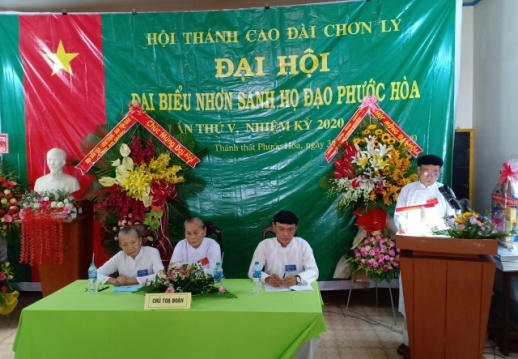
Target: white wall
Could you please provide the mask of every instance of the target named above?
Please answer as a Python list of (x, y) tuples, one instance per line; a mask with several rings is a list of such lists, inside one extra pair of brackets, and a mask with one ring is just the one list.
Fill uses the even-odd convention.
[(474, 6), (467, 6), (462, 8), (461, 50), (460, 67), (460, 73), (459, 88), (457, 96), (457, 103), (455, 115), (455, 128), (469, 129), (473, 128), (472, 113), (473, 115), (473, 22)]
[(518, 11), (518, 0), (483, 0), (474, 6), (473, 29), (473, 52), (474, 56), (473, 67), (473, 127), (475, 131), (475, 149), (474, 208), (481, 213), (486, 213), (490, 208), (490, 199), (491, 193), (499, 178), (499, 172), (503, 163), (513, 154), (518, 154), (518, 113), (515, 108), (518, 103), (518, 22), (516, 18)]

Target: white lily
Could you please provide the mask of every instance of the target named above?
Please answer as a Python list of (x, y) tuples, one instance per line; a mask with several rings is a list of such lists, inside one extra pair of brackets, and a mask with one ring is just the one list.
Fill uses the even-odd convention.
[(151, 206), (152, 201), (153, 197), (154, 196), (144, 195), (141, 198), (141, 199), (143, 203), (146, 208), (150, 206)]
[(110, 187), (114, 185), (115, 183), (115, 179), (110, 177), (102, 177), (99, 179), (99, 183), (104, 187)]
[(123, 166), (129, 170), (133, 169), (134, 165), (134, 162), (132, 158), (130, 157), (125, 157), (122, 159), (122, 163), (121, 166)]
[(131, 150), (127, 144), (123, 143), (120, 147), (120, 153), (122, 157), (128, 157), (130, 155), (131, 151)]

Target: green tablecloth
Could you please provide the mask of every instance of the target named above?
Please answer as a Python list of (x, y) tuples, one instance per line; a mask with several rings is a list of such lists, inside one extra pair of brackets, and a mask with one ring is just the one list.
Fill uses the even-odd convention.
[(322, 303), (317, 284), (313, 284), (315, 291), (259, 293), (251, 293), (251, 281), (244, 279), (228, 280), (223, 281), (228, 290), (237, 295), (238, 299), (230, 299), (214, 296), (193, 297), (190, 310), (144, 310), (144, 295), (130, 293), (113, 293), (111, 289), (95, 294), (85, 293), (86, 281), (79, 280), (24, 309), (21, 314), (14, 349), (17, 359), (102, 358), (159, 358), (162, 354), (169, 358), (291, 358), (303, 342), (318, 337), (326, 328), (322, 312)]

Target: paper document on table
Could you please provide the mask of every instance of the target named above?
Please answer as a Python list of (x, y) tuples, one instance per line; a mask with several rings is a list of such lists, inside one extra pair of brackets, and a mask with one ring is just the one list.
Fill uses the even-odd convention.
[(139, 290), (142, 286), (140, 285), (131, 285), (127, 286), (118, 286), (113, 289), (113, 292), (135, 292)]
[(265, 283), (264, 287), (266, 292), (280, 292), (293, 290), (294, 291), (306, 291), (311, 290), (312, 292), (313, 288), (309, 284), (305, 284), (305, 285), (301, 284), (288, 287), (286, 286), (274, 287), (270, 285)]
[(313, 289), (311, 285), (309, 284), (298, 284), (300, 285), (291, 286), (290, 289), (296, 291), (312, 291)]

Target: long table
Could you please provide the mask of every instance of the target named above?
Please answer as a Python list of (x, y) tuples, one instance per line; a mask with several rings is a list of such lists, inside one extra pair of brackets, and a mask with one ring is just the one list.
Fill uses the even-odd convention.
[(203, 358), (292, 358), (301, 344), (312, 338), (317, 338), (326, 328), (322, 312), (322, 301), (317, 284), (313, 283), (314, 291), (265, 292), (255, 293), (251, 291), (252, 283), (246, 279), (228, 279), (222, 284), (239, 297), (235, 299), (212, 296), (194, 296), (189, 310), (144, 310), (144, 296), (136, 293), (112, 292), (111, 288), (96, 294), (86, 294), (87, 280), (78, 280), (22, 310), (17, 333), (13, 348), (17, 359), (102, 358), (159, 358), (161, 354), (168, 357)]

